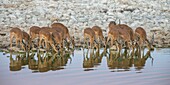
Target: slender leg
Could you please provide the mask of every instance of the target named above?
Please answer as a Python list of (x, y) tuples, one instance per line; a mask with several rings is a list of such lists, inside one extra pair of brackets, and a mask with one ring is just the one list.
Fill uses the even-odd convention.
[(41, 43), (43, 48), (46, 48), (46, 43), (44, 39), (42, 42), (43, 43)]
[[(50, 44), (56, 53), (59, 51), (54, 47), (56, 46), (51, 43), (53, 42), (50, 42)], [(56, 45), (57, 45), (57, 44), (56, 43)]]
[(59, 43), (60, 47), (61, 50), (62, 47), (62, 43)]
[(99, 37), (100, 42), (99, 45), (99, 49), (101, 46), (103, 42), (104, 45), (102, 36)]
[(40, 37), (39, 42), (38, 48), (40, 49), (41, 45), (42, 37)]
[(84, 34), (84, 41), (83, 50), (85, 48), (86, 44), (86, 36)]
[(23, 43), (22, 42), (22, 38), (20, 38), (19, 41), (22, 48), (23, 50), (24, 48), (24, 52), (26, 50)]
[(63, 45), (65, 48), (65, 41), (64, 43), (65, 39), (63, 39)]
[(47, 39), (46, 41), (45, 39), (45, 45), (47, 52), (49, 50), (48, 43)]
[(90, 48), (92, 48), (94, 41), (93, 43), (94, 39), (90, 38)]
[(140, 55), (143, 47), (143, 42), (141, 38), (139, 41), (139, 53)]
[(107, 45), (110, 39), (111, 39), (109, 35), (105, 44), (106, 45), (105, 47), (107, 50)]
[(10, 34), (10, 48), (12, 48), (12, 43), (14, 35), (12, 34)]
[(71, 40), (69, 33), (68, 32), (66, 37), (68, 42), (72, 41)]
[(20, 46), (18, 44), (19, 40), (16, 36), (16, 47)]
[(32, 40), (34, 39), (33, 35), (34, 36), (32, 33), (30, 40), (30, 44), (32, 48), (33, 47), (34, 49), (34, 45)]
[(116, 40), (111, 39), (111, 42), (110, 47), (114, 46), (113, 45), (113, 42)]

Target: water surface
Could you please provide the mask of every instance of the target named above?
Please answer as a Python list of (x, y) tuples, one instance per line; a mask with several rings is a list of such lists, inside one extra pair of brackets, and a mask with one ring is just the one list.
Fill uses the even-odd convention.
[(120, 54), (116, 52), (110, 52), (106, 53), (104, 49), (98, 50), (84, 50), (84, 54), (82, 50), (75, 50), (71, 53), (65, 53), (62, 55), (58, 56), (58, 53), (54, 58), (54, 54), (46, 53), (39, 54), (35, 53), (30, 53), (29, 58), (23, 54), (6, 54), (0, 53), (0, 85), (38, 85), (36, 84), (46, 85), (100, 85), (152, 85), (150, 84), (157, 85), (170, 85), (170, 48), (164, 48), (162, 49), (156, 49), (150, 52), (146, 49), (144, 52), (144, 55), (140, 56), (134, 53), (132, 56), (127, 50), (127, 53), (124, 51)]

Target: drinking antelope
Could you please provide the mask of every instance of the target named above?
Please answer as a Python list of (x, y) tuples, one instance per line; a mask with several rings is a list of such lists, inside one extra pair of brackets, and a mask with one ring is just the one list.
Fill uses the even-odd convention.
[(95, 38), (95, 32), (90, 28), (85, 28), (84, 31), (84, 41), (87, 45), (87, 40), (85, 39), (89, 38), (90, 42), (90, 48), (92, 48)]
[(63, 39), (68, 40), (72, 39), (70, 37), (70, 36), (68, 28), (61, 23), (53, 23), (51, 26), (52, 28), (57, 30), (58, 31), (63, 32)]
[(132, 28), (125, 24), (118, 24), (118, 25), (121, 29), (127, 31), (125, 32), (129, 33), (130, 37), (130, 39), (133, 43), (134, 39), (134, 33)]
[(25, 50), (24, 46), (22, 42), (23, 38), (23, 33), (20, 29), (16, 27), (17, 28), (12, 28), (10, 31), (10, 48), (12, 48), (12, 41), (15, 36), (16, 42), (16, 46), (18, 46), (18, 41), (20, 43), (21, 47), (21, 48)]
[(133, 41), (132, 43), (133, 39), (133, 30), (128, 26), (124, 24), (115, 25), (117, 24), (113, 21), (112, 20), (109, 24), (109, 30), (114, 29), (118, 30), (118, 32), (122, 41), (124, 42), (127, 48), (130, 48), (130, 42), (132, 45)]
[(30, 35), (26, 32), (22, 31), (23, 35), (23, 39), (25, 42), (27, 51), (28, 50), (30, 50), (30, 43), (31, 45)]
[[(118, 41), (120, 37), (120, 35), (117, 29), (113, 29), (109, 30), (107, 39), (106, 44), (107, 45), (107, 44), (109, 41), (110, 40), (111, 40), (111, 44), (110, 47), (112, 47), (112, 46), (115, 41), (116, 45), (116, 48), (120, 51), (121, 50), (121, 46), (119, 42)], [(107, 46), (106, 46), (106, 47), (107, 47)]]
[(54, 39), (55, 47), (58, 43), (60, 46), (61, 49), (63, 43), (63, 39), (62, 35), (63, 33), (61, 31), (53, 29), (49, 27), (42, 27), (43, 30), (49, 32), (50, 34), (51, 35), (53, 36), (51, 37), (53, 41)]
[(55, 31), (57, 32), (53, 32), (52, 35), (53, 38), (56, 43), (55, 45), (56, 47), (59, 43), (61, 49), (62, 47), (62, 42), (63, 44), (62, 37), (59, 32)]
[(101, 43), (102, 41), (105, 46), (105, 40), (103, 35), (102, 30), (99, 26), (93, 26), (92, 28), (93, 32), (94, 30), (95, 36), (98, 40), (98, 42), (100, 42)]
[(39, 43), (39, 49), (40, 47), (43, 39), (45, 41), (45, 45), (47, 50), (49, 49), (48, 44), (50, 44), (55, 51), (58, 52), (53, 44), (52, 36), (48, 30), (46, 29), (41, 29), (39, 32), (39, 40), (40, 38)]
[(135, 36), (137, 40), (137, 44), (140, 46), (140, 50), (142, 48), (145, 42), (147, 42), (147, 46), (149, 49), (150, 51), (151, 47), (149, 40), (147, 39), (147, 35), (145, 30), (141, 27), (137, 27), (135, 30)]
[[(41, 28), (37, 26), (32, 26), (29, 31), (29, 34), (31, 38), (30, 39), (30, 45), (33, 47), (34, 47), (34, 45), (33, 43), (32, 43), (34, 39), (38, 38), (39, 34), (39, 30), (40, 32)], [(37, 45), (38, 47), (38, 43), (37, 41)], [(32, 45), (33, 45), (33, 46), (32, 46)]]

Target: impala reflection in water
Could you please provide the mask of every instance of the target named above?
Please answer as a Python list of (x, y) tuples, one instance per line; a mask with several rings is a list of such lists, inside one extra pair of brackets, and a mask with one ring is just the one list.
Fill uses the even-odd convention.
[(146, 53), (145, 55), (144, 52), (145, 51), (141, 52), (138, 50), (130, 52), (127, 52), (127, 50), (123, 50), (125, 51), (121, 53), (122, 52), (114, 52), (110, 51), (109, 56), (107, 56), (107, 64), (109, 68), (109, 69), (113, 69), (112, 73), (113, 72), (120, 71), (129, 71), (130, 69), (130, 68), (134, 66), (136, 70), (140, 70), (143, 69), (143, 68), (145, 65), (147, 59), (150, 58), (153, 60), (153, 57), (152, 59), (149, 49)]
[[(83, 61), (82, 65), (85, 71), (95, 70), (94, 66), (95, 67), (98, 67), (102, 63), (103, 57), (106, 58), (108, 68), (113, 71), (110, 72), (130, 71), (131, 66), (132, 67), (135, 67), (136, 70), (142, 70), (145, 65), (147, 59), (150, 58), (153, 60), (153, 57), (152, 59), (149, 49), (144, 55), (144, 51), (134, 50), (130, 52), (127, 52), (130, 50), (124, 49), (124, 50), (120, 52), (109, 50), (109, 53), (107, 49), (101, 50), (98, 48), (96, 49), (87, 49), (83, 51)], [(23, 66), (28, 65), (28, 68), (34, 72), (46, 72), (50, 70), (54, 71), (57, 70), (64, 69), (64, 66), (66, 66), (69, 60), (71, 64), (72, 59), (70, 55), (72, 53), (73, 56), (74, 54), (74, 52), (62, 51), (59, 52), (61, 53), (56, 53), (54, 54), (50, 52), (37, 52), (25, 53), (17, 54), (15, 57), (14, 54), (10, 53), (10, 71), (17, 71), (21, 70)]]
[(10, 53), (10, 71), (18, 71), (22, 69), (22, 66), (28, 65), (28, 68), (34, 72), (46, 72), (50, 70), (54, 70), (53, 71), (57, 70), (64, 69), (64, 65), (65, 67), (68, 62), (70, 58), (70, 62), (71, 64), (71, 60), (70, 53), (69, 53), (65, 51), (61, 51), (63, 52), (53, 54), (49, 52), (40, 52), (38, 53), (32, 52), (28, 54), (29, 53), (22, 53), (24, 54), (20, 53), (21, 54), (17, 53), (15, 57), (14, 54)]
[(87, 71), (94, 70), (93, 67), (95, 67), (99, 66), (102, 61), (103, 55), (104, 57), (106, 53), (106, 49), (105, 48), (101, 54), (100, 51), (99, 47), (100, 47), (98, 44), (96, 50), (94, 49), (87, 49), (86, 53), (84, 50), (83, 53), (83, 65), (84, 71)]
[[(169, 64), (170, 56), (169, 58), (170, 52), (169, 48), (156, 49), (153, 51), (149, 51), (147, 49), (140, 51), (136, 49), (134, 51), (127, 49), (128, 50), (123, 49), (119, 52), (111, 50), (107, 50), (102, 48), (101, 49), (95, 48), (97, 49), (85, 49), (84, 52), (81, 50), (75, 50), (71, 52), (64, 50), (58, 53), (46, 52), (41, 52), (19, 53), (14, 53), (16, 52), (6, 54), (0, 53), (0, 61), (1, 59), (0, 65), (1, 69), (0, 70), (0, 80), (2, 85), (6, 85), (15, 84), (19, 85), (28, 84), (32, 84), (36, 85), (37, 83), (42, 85), (46, 85), (46, 81), (50, 81), (50, 84), (55, 84), (56, 82), (60, 85), (69, 85), (67, 84), (76, 85), (106, 85), (104, 84), (111, 85), (124, 85), (122, 84), (131, 85), (148, 85), (152, 84), (157, 85), (169, 85), (170, 73), (169, 68), (170, 62)], [(7, 81), (4, 80), (9, 80)]]

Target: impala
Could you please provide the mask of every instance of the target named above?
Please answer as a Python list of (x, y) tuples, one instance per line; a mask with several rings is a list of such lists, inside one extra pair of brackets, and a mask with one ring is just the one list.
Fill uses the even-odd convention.
[(105, 46), (105, 40), (103, 35), (102, 30), (99, 26), (93, 26), (92, 28), (93, 32), (94, 30), (95, 36), (98, 40), (98, 42), (100, 42), (101, 43), (102, 41)]
[(25, 49), (30, 50), (30, 43), (31, 45), (30, 35), (26, 32), (22, 31), (23, 35), (23, 39), (25, 42), (27, 48)]
[[(109, 30), (107, 39), (106, 44), (107, 45), (107, 44), (109, 41), (110, 40), (111, 40), (111, 44), (110, 46), (111, 48), (114, 42), (116, 43), (116, 50), (120, 50), (119, 51), (121, 50), (121, 46), (119, 42), (117, 41), (120, 39), (120, 35), (117, 29), (112, 29), (110, 30)], [(104, 46), (106, 47), (108, 46), (106, 46)]]
[(61, 23), (54, 23), (51, 25), (52, 29), (56, 29), (58, 31), (63, 32), (63, 36), (62, 34), (63, 38), (63, 39), (68, 40), (66, 39), (70, 40), (71, 39), (70, 36), (68, 28)]
[(10, 31), (10, 48), (12, 48), (12, 41), (15, 36), (16, 41), (16, 45), (17, 47), (19, 42), (21, 47), (23, 47), (21, 48), (25, 50), (24, 46), (22, 42), (23, 38), (23, 32), (18, 28), (12, 28)]
[(40, 47), (43, 39), (45, 42), (45, 43), (46, 50), (49, 50), (49, 48), (48, 44), (50, 44), (55, 51), (58, 52), (53, 44), (52, 36), (50, 32), (48, 31), (46, 30), (48, 29), (41, 29), (39, 32), (39, 49)]
[(142, 48), (145, 42), (147, 42), (147, 46), (149, 49), (150, 50), (151, 49), (151, 45), (148, 39), (147, 38), (146, 31), (141, 27), (137, 27), (135, 30), (135, 35), (137, 40), (137, 44), (140, 46), (140, 50)]
[(90, 42), (90, 47), (91, 49), (95, 40), (95, 32), (90, 28), (85, 28), (84, 31), (84, 41), (87, 45), (87, 40), (85, 39), (89, 38)]
[(126, 48), (130, 48), (130, 43), (132, 45), (133, 44), (132, 40), (133, 42), (133, 30), (129, 27), (127, 25), (123, 24), (115, 25), (117, 24), (113, 21), (112, 20), (109, 24), (109, 30), (115, 29), (116, 30), (117, 30), (122, 41), (126, 44)]
[[(34, 39), (38, 38), (39, 34), (39, 31), (42, 29), (40, 27), (36, 26), (32, 26), (29, 31), (29, 34), (31, 38), (30, 39), (30, 45), (33, 47), (34, 47), (34, 45), (32, 42)], [(38, 43), (37, 41), (37, 45), (38, 47)], [(33, 46), (32, 46), (32, 45), (33, 45)]]

